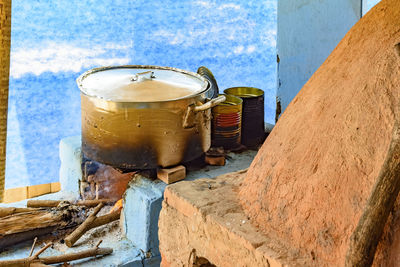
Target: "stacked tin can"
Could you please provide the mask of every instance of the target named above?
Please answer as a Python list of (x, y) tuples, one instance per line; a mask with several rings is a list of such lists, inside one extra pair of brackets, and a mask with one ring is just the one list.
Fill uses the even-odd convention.
[(225, 95), (226, 100), (212, 109), (213, 120), (212, 121), (212, 147), (218, 147), (222, 146), (225, 149), (235, 149), (240, 147), (241, 141), (241, 132), (242, 110), (242, 99), (231, 95)]
[[(264, 91), (260, 89), (251, 87), (233, 87), (224, 90), (226, 100), (212, 109), (212, 147), (223, 147), (228, 150), (234, 150), (242, 145), (251, 148), (255, 148), (263, 142), (265, 138), (264, 119)], [(218, 88), (217, 83), (211, 71), (203, 66), (198, 69), (198, 73), (207, 78), (211, 87), (215, 88), (214, 92), (218, 92)]]
[(246, 146), (250, 148), (256, 147), (263, 142), (265, 138), (264, 119), (264, 94), (263, 90), (257, 88), (249, 87), (234, 87), (223, 90), (225, 94), (240, 97), (243, 101), (241, 132), (241, 143)]

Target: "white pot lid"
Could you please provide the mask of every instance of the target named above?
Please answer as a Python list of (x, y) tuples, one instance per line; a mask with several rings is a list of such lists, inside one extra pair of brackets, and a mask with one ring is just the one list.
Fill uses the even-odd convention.
[(205, 78), (198, 74), (174, 68), (153, 66), (115, 66), (109, 67), (95, 68), (84, 73), (77, 79), (77, 83), (82, 93), (86, 95), (104, 99), (109, 101), (122, 102), (155, 102), (175, 100), (190, 97), (204, 91), (208, 88), (208, 83)]

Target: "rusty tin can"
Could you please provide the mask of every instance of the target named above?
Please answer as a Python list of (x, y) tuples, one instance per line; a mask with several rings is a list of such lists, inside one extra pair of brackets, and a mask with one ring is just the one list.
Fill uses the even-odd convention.
[(233, 87), (224, 90), (224, 93), (228, 95), (233, 95), (239, 97), (243, 100), (242, 120), (241, 135), (241, 143), (248, 147), (255, 147), (262, 143), (265, 139), (264, 120), (264, 91), (260, 89), (251, 87)]
[(241, 143), (241, 129), (242, 109), (242, 105), (243, 101), (239, 98), (232, 95), (225, 95), (226, 99), (225, 101), (219, 104), (212, 109), (212, 146), (217, 147), (221, 146), (225, 149), (234, 149), (239, 147)]

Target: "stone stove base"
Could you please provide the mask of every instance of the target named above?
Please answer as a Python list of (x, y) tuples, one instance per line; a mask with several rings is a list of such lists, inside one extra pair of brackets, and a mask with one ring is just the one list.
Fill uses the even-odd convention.
[[(138, 177), (131, 182), (124, 196), (124, 208), (122, 213), (123, 219), (119, 225), (115, 225), (109, 229), (99, 227), (86, 234), (77, 242), (76, 247), (68, 248), (64, 245), (59, 243), (44, 252), (43, 256), (57, 255), (81, 250), (93, 247), (100, 239), (104, 240), (100, 247), (112, 247), (114, 250), (113, 254), (95, 259), (71, 262), (75, 266), (117, 266), (142, 267), (159, 266), (161, 258), (158, 248), (158, 220), (166, 184), (157, 179), (153, 180), (145, 177)], [(36, 199), (68, 200), (72, 201), (80, 197), (79, 182), (82, 177), (82, 160), (80, 148), (80, 136), (64, 138), (60, 143), (60, 157), (61, 163), (60, 174), (61, 192), (41, 196)], [(212, 177), (246, 168), (250, 165), (257, 151), (248, 150), (239, 154), (230, 153), (226, 166), (208, 166), (187, 172), (186, 180), (194, 180), (204, 177)], [(31, 241), (4, 252), (0, 252), (0, 259), (14, 259), (26, 257), (30, 249)], [(0, 204), (0, 206), (7, 206), (22, 207), (26, 206), (26, 200), (17, 203), (7, 204)], [(42, 247), (43, 243), (39, 241), (37, 248)]]

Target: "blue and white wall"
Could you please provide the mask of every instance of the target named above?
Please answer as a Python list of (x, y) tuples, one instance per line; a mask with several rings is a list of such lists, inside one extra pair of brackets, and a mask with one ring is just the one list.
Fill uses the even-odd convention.
[(357, 21), (371, 8), (380, 1), (378, 0), (278, 0), (278, 30), (277, 53), (279, 58), (277, 83), (277, 101), (281, 104), (282, 113), (291, 101), (297, 94), (303, 86), (329, 55), (344, 36)]
[(364, 15), (374, 6), (379, 2), (381, 1), (379, 0), (362, 0), (363, 8), (362, 6), (363, 10), (363, 15)]
[(119, 0), (13, 0), (12, 13), (12, 31), (11, 66), (6, 173), (6, 188), (53, 182), (58, 180), (59, 161), (58, 156), (58, 143), (64, 137), (80, 134), (80, 102), (79, 93), (75, 80), (79, 74), (90, 68), (108, 65), (135, 64), (170, 66), (193, 71), (202, 65), (207, 66), (214, 74), (221, 90), (235, 86), (249, 86), (261, 88), (265, 91), (265, 118), (267, 122), (273, 123), (275, 112), (276, 77), (276, 32), (277, 0), (250, 1), (240, 0), (219, 1), (215, 0), (160, 1), (152, 0), (137, 0), (133, 1)]
[(303, 86), (324, 61), (347, 32), (361, 17), (362, 7), (361, 0), (280, 0), (278, 3), (278, 33), (277, 52), (279, 60), (278, 66), (277, 91), (277, 101), (280, 105), (283, 112), (291, 101), (297, 94)]

